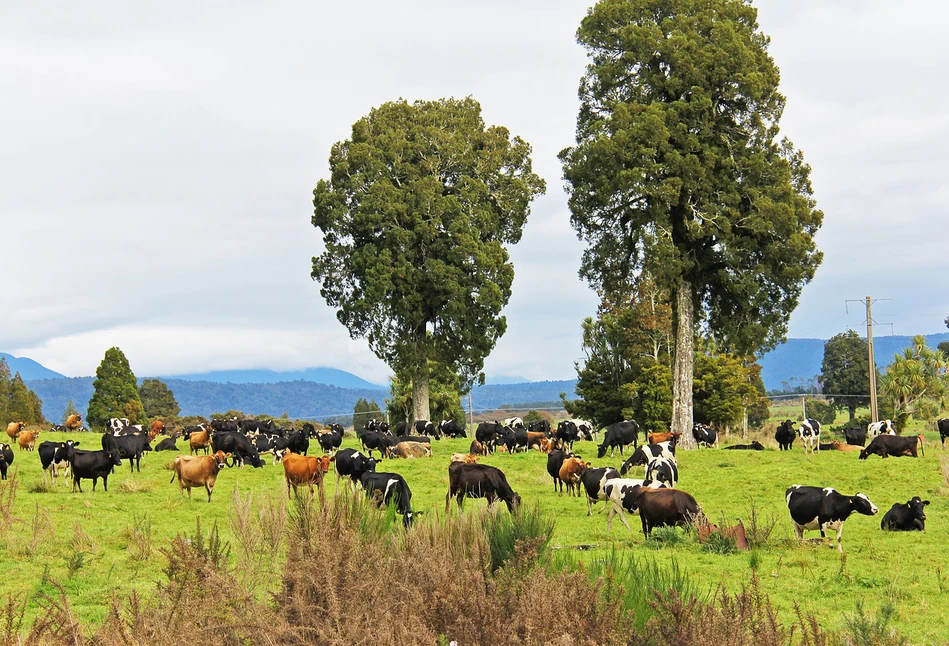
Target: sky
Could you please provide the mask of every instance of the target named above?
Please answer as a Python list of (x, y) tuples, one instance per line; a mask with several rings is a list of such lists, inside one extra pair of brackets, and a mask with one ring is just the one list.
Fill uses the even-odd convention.
[[(68, 376), (92, 375), (109, 347), (120, 346), (138, 376), (253, 368), (284, 370), (330, 365), (382, 384), (390, 371), (361, 340), (352, 340), (310, 278), (311, 258), (321, 252), (321, 234), (311, 223), (313, 186), (327, 175), (332, 143), (348, 138), (352, 124), (384, 101), (473, 96), (481, 103), (486, 124), (505, 126), (532, 145), (534, 170), (547, 180), (547, 194), (534, 202), (521, 242), (510, 250), (516, 273), (506, 317), (509, 328), (485, 363), (485, 373), (537, 380), (574, 378), (582, 318), (596, 314), (597, 297), (577, 275), (583, 248), (571, 228), (558, 152), (574, 143), (578, 84), (587, 60), (574, 35), (589, 3), (546, 0), (287, 2), (10, 2), (0, 7), (0, 235), (7, 259), (0, 275), (0, 351), (29, 357)], [(758, 0), (759, 24), (770, 40), (787, 104), (780, 128), (811, 164), (815, 197), (826, 218), (816, 239), (825, 259), (790, 320), (789, 337), (827, 338), (849, 328), (864, 331), (864, 308), (846, 299), (875, 298), (876, 334), (942, 333), (949, 310), (949, 280), (941, 276), (949, 225), (943, 206), (949, 201), (949, 87), (943, 81), (949, 62), (949, 4), (924, 0), (908, 4), (886, 1)]]

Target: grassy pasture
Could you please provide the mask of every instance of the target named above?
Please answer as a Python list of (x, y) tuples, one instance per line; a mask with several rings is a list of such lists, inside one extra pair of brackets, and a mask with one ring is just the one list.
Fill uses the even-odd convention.
[[(600, 550), (627, 549), (663, 560), (673, 557), (706, 590), (721, 585), (732, 591), (750, 579), (755, 560), (761, 584), (788, 623), (793, 621), (795, 601), (805, 611), (815, 613), (824, 629), (839, 630), (858, 599), (873, 613), (887, 600), (899, 609), (895, 626), (915, 643), (949, 642), (949, 618), (941, 610), (949, 600), (949, 555), (942, 550), (949, 527), (949, 493), (941, 469), (938, 436), (927, 431), (926, 457), (858, 460), (856, 453), (827, 452), (807, 457), (797, 442), (793, 452), (778, 452), (772, 438), (763, 438), (770, 450), (762, 452), (711, 449), (679, 453), (681, 488), (693, 494), (714, 523), (742, 517), (748, 527), (752, 503), (760, 516), (777, 518), (771, 539), (754, 560), (748, 553), (718, 554), (706, 552), (693, 541), (660, 551), (644, 544), (638, 517), (629, 518), (631, 533), (616, 519), (610, 532), (606, 530), (606, 512), (588, 518), (584, 499), (555, 495), (545, 468), (546, 456), (539, 453), (488, 456), (483, 462), (501, 467), (526, 504), (537, 500), (557, 519), (553, 545), (564, 548), (593, 545), (593, 551), (575, 553), (581, 560)], [(160, 551), (176, 533), (193, 533), (198, 516), (205, 530), (215, 521), (226, 541), (235, 538), (230, 525), (235, 489), (255, 499), (287, 500), (281, 466), (222, 471), (210, 505), (202, 489), (183, 501), (165, 466), (175, 454), (151, 452), (143, 462), (142, 472), (130, 474), (126, 465), (110, 477), (108, 493), (84, 480), (84, 493), (71, 494), (69, 484), (62, 482), (48, 492), (34, 491), (43, 480), (37, 453), (15, 451), (16, 494), (5, 516), (0, 517), (0, 557), (5, 591), (29, 598), (29, 617), (39, 612), (38, 593), (51, 591), (43, 574), (62, 584), (79, 619), (89, 624), (103, 621), (111, 594), (123, 598), (133, 589), (145, 593), (161, 580), (165, 560)], [(843, 531), (844, 559), (835, 549), (795, 541), (784, 501), (784, 490), (793, 483), (831, 486), (845, 494), (864, 493), (882, 510), (876, 517), (853, 516)], [(379, 469), (404, 474), (413, 492), (413, 506), (426, 512), (420, 522), (431, 522), (445, 514), (448, 454), (467, 451), (470, 440), (434, 441), (434, 459), (384, 460)], [(879, 530), (880, 519), (893, 503), (906, 501), (915, 494), (930, 500), (926, 533), (889, 533)], [(597, 466), (621, 464), (620, 456), (598, 460), (594, 443), (580, 442), (574, 450)], [(82, 447), (99, 448), (99, 434), (61, 435), (44, 432), (39, 440), (80, 439)], [(0, 487), (0, 509), (11, 500), (10, 480)], [(336, 473), (330, 474), (327, 494), (333, 495)], [(468, 500), (465, 506), (484, 506), (483, 500)], [(343, 446), (358, 446), (350, 435)], [(453, 500), (450, 513), (458, 513)]]

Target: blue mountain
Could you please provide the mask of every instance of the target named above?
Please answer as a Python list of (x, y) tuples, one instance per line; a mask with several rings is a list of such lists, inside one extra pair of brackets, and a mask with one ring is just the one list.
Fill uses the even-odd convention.
[(294, 371), (280, 372), (259, 369), (218, 371), (178, 375), (167, 375), (158, 377), (163, 380), (202, 381), (222, 383), (243, 384), (253, 383), (264, 384), (298, 381), (307, 381), (345, 388), (389, 391), (388, 387), (369, 382), (351, 373), (338, 369), (326, 367), (320, 367)]
[(64, 378), (64, 375), (46, 368), (34, 360), (25, 357), (19, 358), (9, 354), (4, 353), (0, 353), (0, 357), (6, 360), (12, 375), (19, 373), (23, 380), (44, 379)]

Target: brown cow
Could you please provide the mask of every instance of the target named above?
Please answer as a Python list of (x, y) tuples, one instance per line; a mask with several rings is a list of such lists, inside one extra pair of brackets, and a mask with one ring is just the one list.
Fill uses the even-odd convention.
[(859, 459), (864, 460), (871, 454), (877, 454), (884, 458), (892, 455), (897, 457), (902, 456), (918, 457), (917, 450), (922, 454), (923, 444), (923, 436), (909, 436), (879, 435), (873, 439), (867, 447), (861, 450), (859, 455)]
[(329, 472), (331, 463), (335, 458), (328, 455), (319, 457), (311, 456), (304, 456), (293, 453), (285, 453), (282, 458), (287, 486), (288, 500), (291, 496), (290, 491), (292, 485), (295, 494), (299, 485), (308, 485), (312, 497), (313, 493), (313, 484), (317, 485), (321, 501), (324, 497), (322, 486), (324, 474)]
[(177, 456), (169, 468), (175, 472), (170, 482), (174, 482), (175, 478), (178, 478), (180, 494), (183, 498), (184, 489), (188, 489), (188, 496), (191, 501), (191, 487), (205, 487), (208, 493), (208, 502), (210, 503), (213, 490), (219, 471), (226, 466), (226, 459), (230, 456), (219, 450), (215, 454), (203, 456)]
[(681, 433), (673, 432), (663, 432), (661, 433), (650, 433), (648, 436), (648, 442), (651, 444), (658, 444), (664, 442), (671, 441), (674, 447), (681, 436)]
[(692, 522), (700, 510), (695, 498), (686, 492), (678, 489), (654, 489), (640, 486), (634, 487), (630, 494), (631, 510), (639, 509), (644, 535), (648, 539), (653, 528), (663, 526), (685, 526)]
[(83, 430), (82, 421), (82, 416), (78, 414), (73, 414), (68, 416), (64, 424), (67, 430), (67, 431), (74, 432), (81, 431)]
[(17, 435), (25, 428), (26, 424), (21, 421), (17, 422), (9, 422), (7, 430), (7, 435), (12, 439), (10, 440), (16, 439)]
[(189, 442), (191, 453), (191, 455), (195, 455), (198, 451), (203, 449), (206, 456), (209, 451), (209, 447), (211, 443), (210, 430), (207, 426), (202, 429), (191, 433), (189, 437)]
[(555, 441), (545, 437), (540, 441), (539, 446), (540, 451), (547, 454), (551, 453), (556, 447), (556, 443)]
[(150, 442), (158, 435), (164, 433), (164, 424), (159, 420), (155, 420), (152, 424), (150, 430), (148, 434)]
[(696, 521), (697, 535), (699, 543), (704, 543), (708, 542), (713, 534), (720, 534), (735, 541), (735, 547), (741, 551), (749, 550), (749, 546), (745, 529), (742, 521), (739, 517), (737, 526), (720, 528), (710, 522), (705, 515), (700, 513)]
[(35, 430), (31, 431), (23, 430), (17, 434), (17, 442), (21, 451), (24, 450), (34, 451), (36, 440), (41, 431)]
[(487, 455), (487, 449), (482, 443), (475, 439), (476, 440), (472, 440), (469, 450), (469, 454), (483, 455)]
[(853, 452), (860, 451), (864, 448), (862, 446), (849, 444), (843, 444), (836, 440), (831, 442), (832, 451), (833, 450), (848, 452)]
[(528, 449), (533, 448), (543, 451), (543, 442), (547, 439), (545, 433), (541, 432), (526, 431), (527, 439), (527, 445)]
[(590, 462), (584, 462), (580, 458), (572, 457), (567, 457), (562, 464), (559, 473), (559, 479), (566, 484), (568, 495), (581, 495), (581, 489), (580, 484), (583, 473), (590, 466)]
[(398, 457), (407, 459), (421, 457), (432, 457), (432, 451), (430, 445), (419, 442), (409, 441), (404, 441), (392, 446), (388, 447), (387, 451), (389, 458), (394, 458)]
[(480, 460), (480, 456), (472, 454), (460, 453), (453, 453), (450, 458), (450, 462), (472, 463), (476, 463)]

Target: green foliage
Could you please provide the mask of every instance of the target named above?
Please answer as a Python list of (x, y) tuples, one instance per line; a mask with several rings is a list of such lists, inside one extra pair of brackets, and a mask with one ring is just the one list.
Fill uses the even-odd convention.
[(88, 404), (86, 419), (90, 426), (103, 427), (111, 417), (126, 417), (133, 423), (145, 423), (145, 417), (138, 391), (136, 379), (124, 354), (117, 346), (107, 350), (103, 359), (96, 371), (96, 378), (93, 383), (94, 392)]
[(672, 417), (672, 370), (666, 365), (656, 363), (643, 368), (632, 383), (623, 386), (623, 391), (632, 403), (631, 407), (624, 410), (624, 418), (637, 420), (642, 428), (649, 432), (663, 432), (669, 430), (669, 423)]
[(851, 420), (855, 417), (856, 409), (869, 406), (869, 376), (868, 343), (852, 329), (833, 337), (825, 343), (821, 377), (824, 392), (842, 396), (833, 398), (833, 406), (839, 410), (847, 410)]
[(0, 358), (0, 421), (6, 422), (15, 421), (22, 421), (29, 425), (45, 424), (45, 420), (42, 410), (42, 402), (35, 392), (27, 388), (19, 373), (11, 376), (10, 370), (5, 358)]
[(843, 643), (849, 646), (900, 646), (909, 643), (907, 639), (890, 626), (890, 622), (897, 617), (896, 608), (888, 601), (884, 601), (878, 613), (865, 613), (862, 600), (857, 599), (854, 612), (845, 616), (845, 624), (847, 629), (843, 637)]
[(835, 421), (836, 415), (836, 410), (833, 404), (819, 400), (810, 400), (805, 403), (808, 418), (815, 419), (823, 425), (831, 424)]
[(542, 510), (539, 502), (532, 505), (521, 505), (512, 515), (505, 510), (501, 511), (502, 505), (497, 504), (483, 516), (483, 527), (490, 550), (490, 566), (492, 573), (502, 567), (515, 556), (518, 549), (527, 545), (540, 559), (545, 556), (554, 530), (555, 522), (552, 516)]
[(946, 376), (947, 362), (942, 354), (926, 346), (925, 336), (913, 336), (913, 345), (905, 350), (901, 355), (896, 355), (879, 382), (879, 390), (881, 397), (888, 399), (893, 411), (891, 418), (902, 426), (909, 417), (922, 420), (933, 420), (945, 406), (949, 397), (949, 387)]
[(370, 402), (363, 398), (359, 398), (354, 407), (353, 424), (354, 428), (364, 428), (369, 421), (374, 419), (379, 420), (385, 419), (378, 405), (373, 398)]
[(321, 179), (315, 187), (313, 225), (322, 230), (325, 253), (313, 258), (311, 277), (321, 283), (321, 294), (353, 337), (366, 337), (373, 351), (397, 372), (425, 381), (428, 360), (440, 362), (466, 386), (482, 376), (483, 361), (507, 327), (501, 311), (510, 298), (514, 269), (505, 246), (519, 242), (532, 199), (545, 191), (544, 181), (532, 171), (529, 144), (500, 126), (485, 127), (478, 102), (470, 98), (409, 102), (403, 100), (382, 104), (353, 125), (351, 139), (334, 144), (329, 158), (331, 179)]
[(649, 538), (645, 541), (645, 546), (659, 550), (671, 547), (681, 546), (688, 542), (687, 537), (675, 526), (663, 526), (652, 529)]
[(165, 383), (158, 379), (145, 379), (139, 388), (139, 392), (145, 416), (150, 419), (172, 420), (178, 417), (180, 410), (173, 391), (169, 389)]
[[(463, 425), (465, 420), (465, 415), (460, 402), (461, 394), (457, 377), (440, 364), (430, 362), (429, 400), (431, 421), (437, 423), (442, 420), (453, 420)], [(386, 408), (390, 425), (407, 420), (414, 407), (412, 378), (397, 376), (390, 378), (390, 398), (385, 400)]]
[(695, 375), (693, 389), (695, 418), (718, 427), (740, 425), (747, 406), (758, 401), (758, 391), (752, 383), (749, 369), (736, 357), (726, 354), (711, 355), (701, 352), (695, 355)]
[(73, 401), (73, 400), (70, 399), (64, 412), (61, 421), (64, 425), (66, 421), (70, 416), (80, 414)]

